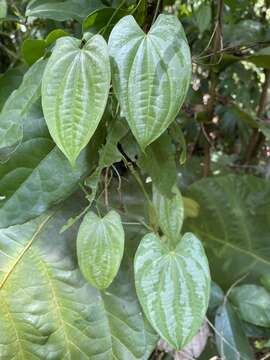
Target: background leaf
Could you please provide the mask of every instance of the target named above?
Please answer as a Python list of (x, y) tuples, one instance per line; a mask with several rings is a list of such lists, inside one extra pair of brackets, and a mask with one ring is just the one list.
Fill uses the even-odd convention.
[(230, 299), (236, 308), (239, 315), (243, 320), (258, 326), (266, 327), (270, 327), (270, 293), (262, 287), (260, 286), (250, 284), (246, 284), (234, 288), (230, 295)]
[(199, 216), (195, 218), (188, 218), (186, 224), (186, 228), (192, 231), (200, 237), (204, 242), (209, 260), (214, 280), (219, 284), (228, 287), (243, 275), (250, 274), (249, 279), (257, 279), (265, 272), (269, 272), (270, 266), (269, 245), (269, 230), (268, 226), (270, 219), (270, 186), (269, 181), (251, 176), (239, 176), (231, 174), (227, 176), (204, 179), (191, 185), (187, 193), (192, 198), (199, 203), (200, 207)]

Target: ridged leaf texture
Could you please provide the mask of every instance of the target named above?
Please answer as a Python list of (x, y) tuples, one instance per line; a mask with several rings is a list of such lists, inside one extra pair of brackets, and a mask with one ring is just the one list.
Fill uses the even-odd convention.
[(191, 71), (191, 60), (189, 47), (181, 24), (176, 17), (167, 15), (160, 15), (148, 33), (144, 33), (132, 16), (126, 16), (119, 21), (112, 31), (109, 40), (109, 49), (113, 71), (112, 73), (113, 87), (120, 103), (122, 114), (126, 118), (133, 133), (138, 142), (143, 149), (161, 135), (175, 118), (185, 98), (189, 86)]
[(170, 250), (167, 246), (165, 242), (152, 232), (143, 238), (137, 250), (135, 258), (135, 281), (136, 289), (140, 302), (147, 317), (153, 327), (163, 339), (167, 341), (174, 349), (182, 349), (192, 338), (197, 333), (203, 322), (208, 305), (210, 289), (210, 276), (207, 259), (200, 241), (192, 233), (186, 233), (182, 239), (174, 250)]
[(270, 213), (270, 185), (269, 180), (260, 179), (253, 176), (242, 176), (230, 174), (230, 175), (204, 179), (194, 183), (190, 187), (187, 194), (199, 204), (200, 208), (199, 215), (195, 218), (189, 218), (185, 223), (186, 230), (191, 231), (204, 241), (205, 246), (211, 269), (214, 276), (214, 280), (225, 287), (229, 287), (238, 279), (245, 275), (249, 279), (253, 281), (265, 273), (269, 273), (270, 269), (270, 252), (269, 233)]
[(0, 321), (1, 325), (0, 338), (0, 356), (1, 360), (114, 360), (139, 360), (148, 359), (154, 347), (156, 337), (148, 323), (144, 318), (137, 300), (129, 265), (126, 261), (113, 284), (104, 292), (100, 292), (87, 283), (80, 273), (75, 254), (76, 227), (60, 235), (59, 231), (61, 227), (73, 213), (80, 200), (75, 196), (63, 207), (22, 225), (16, 225), (0, 231)]
[(112, 210), (102, 218), (98, 216), (93, 212), (88, 212), (85, 216), (79, 229), (77, 240), (77, 253), (79, 265), (83, 275), (88, 280), (90, 284), (99, 289), (105, 289), (110, 285), (117, 274), (123, 256), (124, 248), (124, 232), (119, 214)]
[(184, 208), (183, 203), (182, 196), (177, 186), (174, 186), (172, 192), (173, 194), (171, 198), (169, 198), (161, 194), (156, 187), (153, 187), (153, 203), (157, 217), (158, 222), (161, 229), (164, 234), (174, 246), (179, 242), (180, 232), (182, 227), (184, 215)]
[(107, 45), (104, 39), (100, 35), (96, 35), (91, 38), (83, 45), (80, 40), (70, 37), (64, 37), (57, 40), (56, 45), (46, 67), (42, 83), (42, 102), (45, 119), (52, 137), (57, 145), (73, 165), (75, 165), (76, 160), (81, 151), (88, 143), (95, 131), (101, 119), (106, 105), (110, 84), (110, 65)]

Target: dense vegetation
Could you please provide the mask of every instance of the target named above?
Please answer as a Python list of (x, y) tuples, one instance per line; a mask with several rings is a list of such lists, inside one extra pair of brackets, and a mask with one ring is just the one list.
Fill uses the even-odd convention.
[(268, 0), (121, 0), (0, 0), (0, 360), (77, 360), (202, 359), (249, 360), (270, 358), (270, 110), (269, 101), (270, 63), (270, 4)]

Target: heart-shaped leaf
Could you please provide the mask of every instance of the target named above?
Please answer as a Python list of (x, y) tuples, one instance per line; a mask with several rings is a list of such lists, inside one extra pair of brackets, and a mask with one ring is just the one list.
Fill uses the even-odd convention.
[(155, 209), (159, 225), (163, 232), (165, 236), (169, 238), (170, 242), (174, 245), (178, 243), (181, 229), (183, 222), (184, 214), (184, 210), (182, 196), (176, 185), (172, 190), (173, 196), (169, 198), (161, 194), (156, 187), (153, 187), (153, 202)]
[(94, 35), (82, 48), (80, 40), (70, 37), (64, 37), (57, 40), (56, 45), (46, 67), (42, 84), (42, 102), (44, 114), (51, 136), (62, 151), (73, 165), (81, 151), (87, 144), (98, 126), (106, 105), (110, 84), (110, 66), (106, 41), (99, 35)]
[(107, 215), (102, 218), (92, 212), (88, 212), (85, 216), (79, 229), (77, 240), (77, 254), (80, 268), (84, 276), (89, 282), (90, 284), (99, 289), (105, 289), (110, 285), (117, 274), (123, 256), (124, 248), (124, 232), (119, 214), (112, 210)]
[(112, 31), (109, 40), (109, 50), (113, 68), (113, 87), (120, 104), (122, 113), (126, 118), (133, 133), (138, 142), (143, 149), (161, 135), (175, 118), (185, 98), (189, 86), (191, 71), (191, 61), (189, 48), (182, 25), (176, 17), (167, 15), (160, 15), (146, 35), (132, 16), (126, 16), (119, 21)]
[(143, 238), (137, 250), (135, 258), (135, 284), (139, 300), (148, 319), (153, 327), (159, 334), (164, 339), (175, 349), (180, 349), (184, 347), (198, 331), (203, 322), (208, 305), (210, 290), (210, 275), (207, 259), (200, 241), (192, 233), (186, 233), (178, 245), (173, 251), (168, 248), (166, 243), (153, 233), (149, 233)]

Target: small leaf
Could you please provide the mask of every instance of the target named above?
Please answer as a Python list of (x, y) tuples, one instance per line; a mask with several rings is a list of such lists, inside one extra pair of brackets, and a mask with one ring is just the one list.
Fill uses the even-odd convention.
[(164, 132), (175, 118), (185, 98), (190, 83), (191, 61), (189, 48), (182, 25), (175, 16), (165, 15), (160, 15), (146, 35), (132, 16), (126, 16), (119, 21), (112, 31), (109, 40), (109, 49), (113, 70), (113, 87), (121, 107), (122, 115), (126, 118), (133, 133), (140, 146), (143, 150)]
[(135, 283), (138, 296), (143, 309), (148, 319), (153, 327), (163, 339), (167, 341), (172, 347), (179, 350), (187, 344), (197, 332), (202, 325), (208, 305), (210, 289), (210, 276), (207, 259), (200, 241), (192, 233), (186, 233), (173, 252), (171, 251), (162, 240), (153, 233), (149, 233), (143, 238), (137, 250), (135, 258)]
[(180, 192), (176, 185), (172, 190), (173, 194), (172, 198), (168, 198), (164, 196), (158, 191), (156, 187), (153, 187), (153, 202), (157, 216), (158, 223), (164, 234), (169, 240), (172, 244), (176, 245), (179, 241), (180, 236), (180, 232), (182, 227), (184, 215), (183, 200)]
[(244, 320), (255, 325), (265, 327), (270, 327), (270, 293), (261, 286), (247, 284), (247, 285), (238, 286), (233, 289), (230, 295), (230, 299), (237, 309), (240, 317)]
[(269, 292), (270, 292), (270, 275), (268, 274), (263, 274), (260, 279), (260, 281), (264, 288)]
[(81, 151), (87, 144), (94, 133), (99, 123), (105, 108), (109, 91), (110, 83), (110, 66), (106, 42), (100, 35), (95, 35), (80, 49), (80, 40), (70, 37), (64, 37), (57, 40), (56, 45), (46, 67), (42, 84), (42, 102), (45, 119), (52, 137), (60, 149), (74, 166), (77, 158)]
[(211, 19), (212, 15), (211, 10), (211, 5), (208, 3), (202, 3), (196, 11), (195, 14), (196, 21), (200, 32), (201, 33), (208, 29), (208, 28), (211, 23)]
[(31, 107), (40, 96), (41, 81), (46, 62), (45, 60), (40, 60), (27, 71), (19, 88), (12, 92), (11, 94), (4, 104), (0, 117), (0, 162), (6, 162), (18, 147), (22, 141), (23, 135), (23, 124), (25, 116)]
[(77, 239), (77, 254), (80, 268), (84, 276), (89, 282), (93, 286), (99, 289), (105, 289), (111, 284), (118, 272), (123, 255), (124, 249), (124, 231), (122, 226), (121, 219), (117, 212), (111, 210), (107, 215), (101, 218), (92, 212), (88, 212), (85, 216), (81, 225), (80, 226)]
[(250, 345), (241, 325), (241, 322), (237, 315), (229, 303), (228, 301), (226, 304), (219, 307), (215, 318), (216, 340), (217, 347), (219, 351), (221, 357), (227, 360), (254, 360), (254, 356), (251, 349)]

